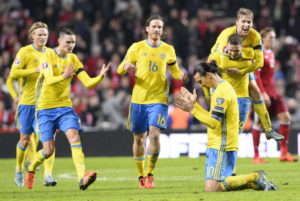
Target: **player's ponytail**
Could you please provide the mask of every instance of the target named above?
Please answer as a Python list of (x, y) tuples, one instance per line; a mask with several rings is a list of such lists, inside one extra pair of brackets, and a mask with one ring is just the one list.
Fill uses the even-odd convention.
[(206, 62), (202, 62), (196, 67), (195, 72), (195, 73), (199, 73), (202, 77), (203, 76), (208, 72), (212, 73), (217, 74), (220, 76), (221, 76), (221, 72), (220, 68), (219, 68), (214, 60), (208, 63)]

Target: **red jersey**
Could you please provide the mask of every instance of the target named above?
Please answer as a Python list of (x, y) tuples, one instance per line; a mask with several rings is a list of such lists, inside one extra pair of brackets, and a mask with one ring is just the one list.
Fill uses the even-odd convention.
[(265, 50), (263, 51), (264, 55), (264, 65), (261, 69), (256, 71), (255, 73), (257, 77), (256, 81), (261, 92), (266, 92), (270, 97), (274, 96), (278, 94), (275, 83), (274, 78), (275, 57), (274, 53), (272, 50)]

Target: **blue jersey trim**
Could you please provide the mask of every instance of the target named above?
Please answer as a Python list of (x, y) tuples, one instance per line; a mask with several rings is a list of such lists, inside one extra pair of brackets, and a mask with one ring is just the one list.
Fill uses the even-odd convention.
[(264, 103), (264, 100), (260, 100), (262, 101), (253, 101), (253, 104), (260, 104)]
[(39, 49), (35, 47), (34, 43), (32, 43), (33, 48), (38, 51), (41, 52), (46, 52), (46, 48), (43, 50), (39, 50)]
[(134, 160), (141, 161), (145, 160), (145, 158), (134, 158)]
[(147, 44), (151, 47), (155, 48), (160, 47), (160, 46), (162, 43), (160, 40), (160, 44), (156, 46), (152, 46), (148, 41), (148, 39), (146, 39)]
[(83, 146), (80, 144), (76, 145), (71, 145), (71, 148), (81, 148)]
[(26, 149), (30, 146), (26, 146), (24, 149), (20, 144), (20, 143), (19, 141), (17, 145), (19, 149), (23, 151), (28, 150)]
[(63, 59), (66, 59), (68, 56), (68, 54), (64, 57), (58, 54), (58, 51), (57, 53), (56, 48), (53, 48), (53, 49), (57, 56), (58, 56)]

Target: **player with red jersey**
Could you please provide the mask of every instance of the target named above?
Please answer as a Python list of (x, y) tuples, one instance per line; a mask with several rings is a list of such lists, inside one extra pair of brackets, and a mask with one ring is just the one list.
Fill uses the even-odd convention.
[[(280, 121), (279, 133), (284, 136), (284, 140), (280, 141), (280, 150), (281, 152), (280, 161), (286, 161), (293, 162), (298, 161), (288, 151), (288, 142), (290, 130), (290, 115), (287, 108), (286, 104), (282, 96), (277, 91), (274, 79), (274, 75), (275, 57), (274, 53), (272, 49), (274, 45), (276, 36), (274, 29), (271, 27), (267, 27), (261, 31), (261, 35), (263, 44), (264, 62), (264, 66), (259, 70), (255, 72), (257, 77), (256, 81), (259, 87), (271, 117), (277, 116)], [(265, 160), (259, 157), (259, 153), (258, 149), (261, 130), (261, 126), (257, 118), (255, 118), (255, 123), (252, 129), (253, 142), (254, 146), (254, 151), (255, 155), (252, 161), (254, 163), (262, 164), (267, 162)]]

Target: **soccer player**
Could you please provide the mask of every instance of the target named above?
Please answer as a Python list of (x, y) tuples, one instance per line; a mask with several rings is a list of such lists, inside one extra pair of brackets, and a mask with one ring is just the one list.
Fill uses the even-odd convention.
[[(164, 20), (159, 16), (156, 15), (151, 17), (146, 21), (145, 30), (148, 39), (132, 44), (128, 50), (126, 56), (122, 62), (118, 67), (117, 73), (123, 75), (130, 71), (135, 70), (135, 85), (133, 90), (128, 121), (128, 127), (133, 133), (134, 142), (133, 143), (133, 154), (139, 178), (140, 188), (155, 188), (153, 173), (160, 151), (160, 134), (161, 130), (165, 129), (167, 125), (167, 115), (168, 111), (167, 96), (169, 88), (166, 78), (167, 65), (172, 75), (175, 79), (185, 81), (188, 76), (180, 70), (176, 61), (176, 56), (174, 48), (161, 40), (163, 34)], [(147, 150), (147, 171), (144, 170), (145, 156), (145, 142), (148, 130), (149, 134), (150, 143)]]
[[(242, 54), (244, 54), (244, 51), (249, 51), (249, 48), (254, 50), (254, 59), (250, 66), (242, 66), (238, 63), (235, 67), (235, 62), (231, 62), (229, 58), (224, 57), (225, 61), (221, 61), (225, 64), (222, 66), (228, 65), (230, 69), (231, 73), (239, 74), (243, 74), (255, 71), (263, 66), (263, 54), (261, 46), (261, 39), (260, 35), (257, 31), (252, 28), (253, 24), (253, 18), (254, 16), (251, 10), (244, 8), (240, 8), (237, 13), (236, 25), (228, 28), (222, 31), (218, 37), (216, 42), (214, 46), (212, 47), (210, 57), (209, 55), (208, 60), (211, 60), (212, 55), (216, 52), (223, 54), (227, 51), (227, 42), (230, 35), (237, 34), (242, 37), (243, 41), (243, 45)], [(263, 100), (260, 92), (254, 79), (249, 80), (249, 89), (250, 95), (253, 99), (254, 109), (258, 115), (266, 132), (266, 136), (268, 139), (273, 138), (278, 141), (282, 140), (283, 136), (280, 135), (273, 130), (271, 126), (271, 122), (265, 104)], [(240, 108), (240, 112), (248, 113), (250, 111), (243, 111), (247, 108)]]
[(254, 57), (254, 53), (251, 48), (246, 54), (242, 54), (242, 39), (238, 34), (234, 34), (228, 37), (227, 48), (226, 54), (222, 54), (218, 52), (213, 52), (215, 53), (209, 57), (216, 62), (218, 66), (222, 71), (222, 78), (228, 82), (234, 89), (237, 95), (238, 100), (239, 112), (239, 134), (243, 133), (244, 126), (247, 119), (251, 104), (249, 94), (249, 77), (249, 73), (241, 74), (230, 74), (230, 68), (222, 62), (225, 58), (234, 61), (242, 66), (248, 66), (249, 67)]
[[(281, 152), (280, 161), (286, 161), (293, 162), (298, 161), (288, 151), (288, 143), (290, 131), (290, 115), (288, 111), (287, 107), (282, 96), (278, 92), (275, 85), (274, 78), (274, 72), (275, 58), (274, 53), (271, 49), (274, 47), (276, 35), (274, 29), (271, 27), (267, 27), (260, 32), (262, 39), (262, 44), (264, 56), (264, 64), (263, 68), (255, 72), (257, 79), (257, 83), (264, 98), (265, 102), (269, 104), (268, 110), (271, 117), (276, 116), (279, 118), (280, 122), (279, 133), (284, 136), (284, 140), (280, 141), (280, 150)], [(255, 117), (255, 123), (252, 129), (253, 142), (254, 146), (254, 158), (251, 162), (260, 164), (266, 162), (265, 160), (259, 157), (259, 153), (258, 149), (260, 140), (261, 126), (258, 119)]]
[(72, 103), (70, 97), (70, 85), (75, 73), (79, 79), (87, 88), (91, 88), (97, 85), (103, 78), (106, 73), (109, 69), (110, 65), (103, 65), (101, 70), (98, 76), (94, 78), (90, 78), (87, 73), (83, 70), (83, 65), (75, 54), (72, 53), (74, 46), (75, 48), (76, 37), (74, 32), (67, 28), (62, 28), (59, 32), (58, 47), (55, 48), (47, 52), (42, 59), (42, 62), (40, 66), (40, 76), (37, 82), (36, 109), (36, 117), (38, 124), (38, 132), (40, 140), (43, 144), (43, 148), (39, 151), (37, 153), (33, 162), (29, 167), (25, 180), (25, 184), (28, 189), (33, 188), (34, 182), (34, 175), (37, 167), (46, 159), (52, 155), (55, 149), (54, 136), (55, 130), (58, 129), (65, 133), (71, 146), (72, 156), (76, 169), (79, 182), (79, 189), (84, 190), (96, 180), (97, 174), (96, 172), (85, 172), (84, 154), (83, 153), (79, 133), (82, 129), (80, 119), (72, 107)]
[[(17, 96), (16, 92), (12, 93), (14, 101), (18, 101), (18, 108), (16, 112), (16, 125), (20, 132), (20, 139), (16, 148), (16, 169), (15, 182), (18, 187), (24, 187), (23, 166), (28, 147), (31, 142), (31, 135), (34, 131), (36, 122), (35, 121), (35, 85), (40, 71), (38, 67), (41, 56), (51, 49), (46, 47), (48, 36), (48, 27), (45, 23), (37, 22), (30, 27), (29, 36), (33, 43), (21, 48), (18, 52), (15, 59), (7, 82), (9, 87), (13, 79), (18, 79), (20, 84), (19, 96)], [(54, 159), (54, 154), (45, 164), (45, 178), (44, 182), (45, 186), (56, 186), (56, 181), (51, 177)]]
[(210, 112), (204, 109), (196, 102), (197, 97), (195, 88), (192, 95), (187, 89), (183, 88), (181, 90), (181, 94), (175, 98), (175, 104), (182, 109), (190, 113), (196, 118), (207, 126), (207, 133), (208, 139), (207, 144), (205, 172), (205, 190), (208, 192), (214, 192), (236, 190), (245, 189), (249, 188), (268, 191), (273, 190), (278, 190), (278, 187), (273, 183), (268, 181), (264, 171), (262, 170), (250, 174), (235, 176), (231, 176), (235, 166), (237, 157), (239, 130), (239, 108), (236, 94), (231, 85), (220, 77), (220, 70), (215, 63), (206, 63), (202, 62), (196, 68), (194, 78), (201, 87), (216, 88), (211, 98)]

